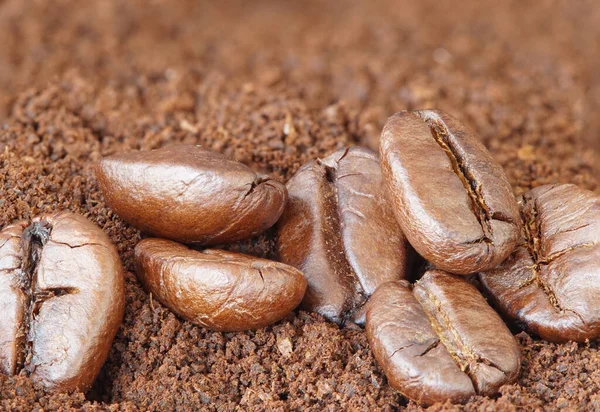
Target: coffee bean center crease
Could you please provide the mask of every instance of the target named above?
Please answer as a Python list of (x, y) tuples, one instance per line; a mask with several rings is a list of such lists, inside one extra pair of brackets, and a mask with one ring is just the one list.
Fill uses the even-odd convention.
[[(576, 249), (584, 248), (593, 246), (593, 244), (584, 244), (562, 250), (544, 258), (541, 248), (542, 241), (540, 237), (541, 229), (541, 223), (538, 217), (538, 209), (536, 199), (523, 198), (524, 206), (521, 212), (524, 224), (523, 229), (525, 233), (525, 238), (527, 249), (533, 261), (532, 272), (532, 276), (526, 281), (522, 287), (525, 287), (534, 283), (546, 294), (551, 305), (560, 312), (571, 312), (581, 321), (582, 325), (586, 324), (582, 316), (574, 310), (567, 308), (559, 302), (557, 295), (549, 284), (543, 280), (540, 274), (542, 269), (563, 255)], [(589, 225), (585, 225), (579, 228), (582, 228)]]
[(476, 353), (463, 342), (459, 333), (452, 326), (452, 320), (447, 317), (444, 311), (442, 303), (432, 294), (423, 289), (423, 294), (416, 294), (415, 296), (421, 305), (434, 331), (440, 339), (433, 343), (419, 356), (425, 355), (442, 343), (460, 370), (466, 373), (473, 383), (476, 391), (478, 392), (477, 377), (473, 369), (479, 364), (484, 364), (497, 370), (506, 376), (506, 373), (500, 366)]
[[(349, 205), (343, 212), (340, 206), (341, 202), (339, 194), (339, 189), (336, 182), (346, 177), (353, 176), (359, 176), (361, 173), (350, 173), (338, 175), (339, 163), (349, 154), (349, 148), (347, 148), (340, 157), (334, 160), (329, 162), (318, 159), (317, 164), (323, 167), (326, 181), (329, 183), (334, 198), (335, 212), (330, 217), (335, 220), (333, 227), (337, 228), (338, 232), (341, 232), (342, 224), (343, 220), (342, 213), (347, 212), (351, 213), (362, 219), (365, 218), (364, 214)], [(354, 284), (356, 297), (358, 301), (362, 304), (367, 300), (369, 296), (366, 291), (354, 269), (348, 256), (346, 245), (341, 242), (341, 251), (348, 270), (345, 272), (350, 279), (348, 283)], [(359, 190), (353, 189), (351, 193), (356, 196), (371, 197), (371, 195), (364, 193)], [(344, 317), (351, 317), (351, 312), (346, 312)]]
[(448, 138), (451, 132), (447, 129), (443, 123), (419, 113), (419, 115), (429, 126), (433, 137), (438, 144), (447, 155), (454, 171), (463, 184), (471, 201), (471, 209), (482, 229), (484, 234), (482, 238), (476, 240), (472, 243), (477, 243), (482, 242), (492, 244), (492, 227), (489, 220), (493, 219), (512, 223), (510, 219), (501, 214), (496, 214), (492, 216), (488, 207), (481, 193), (481, 185), (472, 175), (466, 166), (466, 163), (458, 151), (452, 149), (452, 144)]
[(38, 315), (44, 302), (55, 297), (78, 293), (77, 288), (67, 287), (50, 288), (40, 289), (38, 285), (38, 266), (41, 259), (43, 249), (50, 238), (52, 227), (48, 222), (41, 221), (34, 223), (25, 229), (22, 236), (22, 253), (21, 266), (19, 272), (19, 288), (27, 298), (27, 302), (23, 308), (23, 321), (20, 326), (18, 338), (19, 355), (16, 364), (16, 374), (25, 369), (26, 374), (30, 374), (34, 371), (29, 369), (29, 363), (32, 357), (32, 353), (35, 331), (33, 327), (33, 322)]

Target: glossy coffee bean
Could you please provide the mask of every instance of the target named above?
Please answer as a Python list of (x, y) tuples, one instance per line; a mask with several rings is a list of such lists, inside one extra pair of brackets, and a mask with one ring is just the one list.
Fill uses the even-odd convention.
[(37, 217), (31, 223), (21, 222), (6, 227), (0, 234), (0, 305), (2, 312), (0, 319), (0, 372), (14, 376), (22, 371), (49, 390), (62, 391), (85, 390), (90, 387), (107, 357), (113, 340), (123, 318), (125, 300), (122, 267), (116, 250), (106, 235), (96, 226), (83, 217), (67, 212)]
[(383, 175), (398, 220), (411, 245), (424, 257), (438, 268), (457, 274), (467, 274), (495, 267), (509, 255), (516, 245), (519, 236), (520, 224), (518, 205), (504, 172), (474, 135), (455, 119), (442, 111), (424, 110), (412, 112), (399, 112), (389, 118), (382, 133), (380, 147)]
[(372, 296), (367, 306), (366, 332), (373, 354), (386, 375), (391, 386), (412, 400), (427, 405), (448, 400), (457, 403), (466, 401), (475, 394), (488, 395), (495, 393), (499, 387), (516, 379), (520, 366), (520, 354), (518, 345), (508, 329), (477, 289), (463, 278), (436, 270), (427, 272), (415, 285), (412, 291), (407, 281), (396, 281), (381, 285)]
[(320, 313), (330, 320), (340, 323), (347, 319), (361, 315), (358, 311), (375, 289), (382, 283), (403, 278), (407, 272), (410, 248), (394, 217), (382, 187), (380, 165), (376, 154), (367, 149), (356, 147), (337, 151), (328, 157), (304, 165), (288, 183), (289, 201), (278, 226), (278, 249), (280, 260), (300, 269), (308, 279), (308, 288), (303, 304), (304, 309)]
[(173, 241), (151, 238), (140, 241), (134, 250), (138, 277), (145, 289), (176, 314), (193, 323), (218, 331), (238, 331), (262, 328), (283, 319), (302, 301), (306, 288), (306, 280), (301, 272), (290, 266), (284, 264), (237, 253), (218, 250), (195, 251)]
[(499, 308), (529, 331), (549, 341), (560, 342), (571, 340), (580, 342), (600, 336), (600, 197), (592, 192), (581, 189), (573, 185), (549, 185), (536, 188), (524, 195), (521, 206), (521, 214), (523, 218), (523, 232), (521, 242), (512, 255), (497, 268), (481, 274), (480, 279)]
[(287, 193), (284, 185), (264, 175), (258, 175), (241, 163), (228, 159), (217, 153), (192, 145), (173, 145), (158, 150), (133, 152), (111, 156), (103, 159), (98, 165), (96, 172), (100, 187), (107, 203), (119, 216), (140, 230), (156, 236), (184, 242), (212, 245), (231, 242), (248, 238), (259, 233), (272, 226), (279, 218), (286, 204)]

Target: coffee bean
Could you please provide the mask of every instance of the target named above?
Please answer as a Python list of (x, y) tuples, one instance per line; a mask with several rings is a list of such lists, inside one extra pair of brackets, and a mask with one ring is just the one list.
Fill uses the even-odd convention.
[(308, 289), (302, 306), (308, 310), (318, 312), (330, 320), (340, 323), (349, 318), (361, 323), (359, 309), (380, 283), (404, 278), (409, 262), (409, 246), (392, 213), (383, 190), (379, 161), (375, 153), (360, 147), (338, 150), (325, 159), (312, 162), (304, 165), (287, 184), (290, 199), (278, 226), (278, 249), (280, 260), (300, 269), (308, 279)]
[(101, 230), (83, 217), (67, 212), (37, 217), (31, 223), (21, 222), (6, 227), (0, 234), (0, 305), (2, 312), (0, 319), (0, 372), (13, 375), (23, 372), (48, 389), (57, 391), (88, 390), (105, 361), (124, 314), (124, 286), (122, 268), (116, 249)]
[(159, 150), (134, 152), (106, 157), (99, 163), (96, 172), (100, 187), (107, 203), (119, 216), (137, 228), (152, 235), (189, 243), (213, 245), (245, 239), (257, 234), (272, 226), (280, 217), (287, 199), (287, 193), (284, 185), (264, 175), (258, 175), (241, 163), (228, 159), (217, 153), (192, 145), (174, 145)]
[(372, 296), (367, 306), (366, 332), (373, 354), (386, 375), (391, 386), (412, 400), (427, 405), (448, 400), (452, 402), (466, 402), (473, 394), (488, 395), (496, 393), (499, 387), (516, 379), (520, 366), (520, 351), (515, 339), (502, 321), (475, 287), (464, 278), (436, 270), (427, 272), (415, 285), (412, 291), (407, 281), (396, 281), (381, 285)]
[(218, 331), (238, 331), (262, 328), (283, 319), (287, 315), (300, 303), (306, 289), (306, 279), (297, 269), (284, 264), (237, 253), (218, 250), (195, 251), (173, 241), (151, 238), (140, 241), (134, 250), (138, 277), (147, 291), (151, 293), (163, 304), (190, 322)]
[(557, 342), (572, 340), (580, 342), (600, 336), (600, 196), (572, 185), (546, 185), (534, 189), (524, 195), (521, 204), (521, 213), (523, 221), (523, 232), (520, 244), (511, 256), (497, 268), (481, 274), (480, 279), (500, 309), (528, 330), (546, 340)]
[(438, 268), (457, 274), (467, 274), (495, 267), (511, 253), (517, 243), (520, 227), (518, 206), (504, 172), (474, 135), (455, 119), (446, 113), (432, 109), (413, 112), (399, 112), (389, 118), (382, 133), (380, 147), (384, 180), (390, 194), (396, 216), (411, 245), (424, 257)]

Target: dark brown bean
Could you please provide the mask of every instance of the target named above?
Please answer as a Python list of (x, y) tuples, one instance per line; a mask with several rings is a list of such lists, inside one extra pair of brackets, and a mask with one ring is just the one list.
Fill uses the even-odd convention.
[(125, 300), (122, 267), (116, 250), (108, 238), (100, 229), (83, 217), (67, 212), (37, 217), (32, 223), (20, 222), (6, 227), (0, 234), (0, 305), (2, 312), (0, 319), (0, 371), (9, 375), (19, 374), (22, 370), (35, 381), (40, 383), (47, 389), (59, 391), (85, 390), (90, 387), (107, 357), (113, 340), (123, 318)]
[(394, 212), (411, 245), (424, 257), (439, 268), (455, 274), (467, 274), (495, 267), (511, 253), (517, 243), (520, 227), (518, 206), (504, 172), (474, 135), (454, 118), (440, 111), (425, 110), (413, 112), (399, 112), (389, 118), (383, 130), (380, 145), (383, 177), (394, 205)]
[(281, 217), (287, 198), (287, 193), (284, 185), (264, 175), (258, 175), (239, 162), (228, 159), (217, 153), (192, 145), (173, 145), (158, 150), (133, 152), (103, 158), (98, 165), (96, 173), (102, 192), (108, 205), (122, 218), (137, 228), (153, 235), (183, 242), (212, 245), (231, 242), (251, 237), (272, 226)]
[(580, 342), (600, 336), (600, 196), (572, 185), (547, 185), (534, 189), (523, 196), (521, 207), (524, 228), (521, 242), (513, 254), (499, 267), (480, 275), (483, 285), (490, 293), (499, 308), (529, 331), (549, 341), (560, 342), (571, 340)]
[(138, 277), (146, 289), (162, 303), (173, 311), (189, 321), (217, 331), (238, 331), (262, 328), (280, 320), (288, 314), (302, 301), (306, 288), (306, 280), (300, 271), (290, 266), (281, 263), (236, 253), (218, 250), (195, 251), (175, 242), (161, 239), (144, 239), (135, 247), (135, 257)]
[(496, 393), (499, 387), (514, 380), (518, 374), (520, 366), (520, 351), (515, 339), (502, 321), (474, 286), (461, 277), (436, 270), (427, 272), (416, 284), (412, 292), (407, 281), (396, 281), (382, 285), (372, 296), (367, 306), (366, 332), (373, 354), (385, 373), (391, 386), (412, 400), (427, 405), (448, 400), (452, 402), (466, 402), (473, 394), (488, 395)]
[(278, 226), (278, 250), (281, 261), (299, 268), (308, 279), (308, 288), (302, 307), (308, 310), (318, 312), (330, 320), (340, 323), (355, 314), (380, 283), (404, 278), (408, 265), (409, 246), (394, 217), (382, 189), (380, 165), (376, 154), (365, 148), (354, 147), (337, 151), (325, 159), (304, 165), (287, 184), (290, 199)]

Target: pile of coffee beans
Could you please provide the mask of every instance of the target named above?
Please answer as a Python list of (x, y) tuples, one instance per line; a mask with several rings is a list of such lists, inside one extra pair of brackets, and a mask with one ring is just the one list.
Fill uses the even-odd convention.
[[(380, 156), (362, 147), (350, 147), (304, 165), (286, 185), (251, 171), (247, 166), (197, 146), (183, 145), (110, 156), (97, 164), (96, 175), (107, 204), (122, 218), (147, 235), (135, 248), (136, 271), (142, 286), (168, 308), (186, 320), (216, 331), (240, 331), (265, 327), (284, 318), (299, 305), (343, 326), (365, 327), (370, 347), (392, 386), (407, 397), (425, 406), (440, 401), (464, 402), (474, 395), (490, 395), (519, 376), (521, 350), (504, 321), (488, 302), (518, 326), (552, 342), (583, 341), (600, 336), (600, 197), (570, 184), (537, 187), (517, 201), (504, 172), (478, 139), (452, 116), (435, 110), (396, 113), (388, 120), (381, 135)], [(7, 374), (25, 373), (51, 391), (87, 390), (103, 365), (124, 312), (123, 271), (116, 252), (103, 232), (85, 219), (66, 211), (7, 226), (0, 234), (0, 305), (4, 310), (0, 328), (0, 370)], [(278, 262), (213, 248), (255, 236), (276, 224)]]
[(226, 243), (248, 238), (265, 230), (277, 222), (286, 206), (288, 196), (285, 186), (264, 176), (259, 176), (244, 165), (195, 145), (177, 145), (154, 151), (146, 151), (109, 157), (102, 160), (96, 170), (101, 189), (109, 206), (127, 221), (144, 232), (157, 237), (144, 239), (135, 248), (136, 265), (138, 277), (147, 290), (168, 308), (187, 320), (218, 331), (239, 331), (264, 327), (280, 320), (292, 311), (303, 299), (308, 282), (299, 270), (291, 266), (237, 253), (214, 249), (194, 250), (176, 242), (181, 242), (203, 246)]

